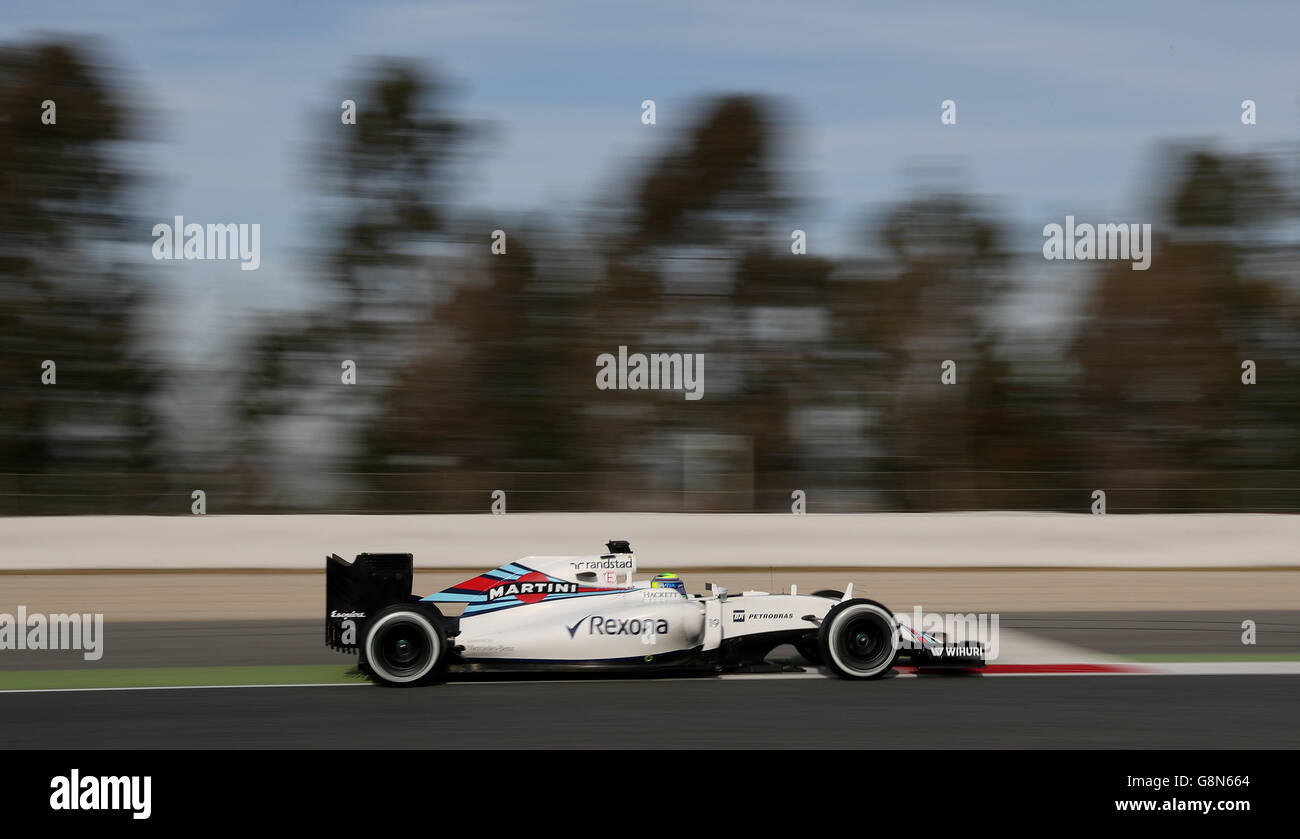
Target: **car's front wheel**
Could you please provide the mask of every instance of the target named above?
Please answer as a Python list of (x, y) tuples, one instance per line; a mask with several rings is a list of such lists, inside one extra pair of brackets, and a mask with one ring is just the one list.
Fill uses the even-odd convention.
[(373, 675), (380, 683), (399, 686), (411, 686), (430, 682), (440, 673), (446, 661), (448, 646), (446, 636), (436, 616), (430, 611), (404, 604), (396, 604), (380, 610), (369, 620), (361, 652), (363, 668)]
[[(810, 664), (820, 667), (823, 663), (819, 648), (819, 639), (815, 637), (800, 641), (795, 644), (796, 650), (801, 657)], [(843, 599), (844, 593), (837, 590), (817, 590), (811, 596), (832, 599), (838, 601)]]
[(844, 679), (876, 679), (888, 673), (898, 658), (900, 645), (894, 615), (884, 606), (874, 601), (863, 599), (854, 599), (839, 603), (828, 613), (822, 622), (818, 642), (818, 650), (823, 663)]

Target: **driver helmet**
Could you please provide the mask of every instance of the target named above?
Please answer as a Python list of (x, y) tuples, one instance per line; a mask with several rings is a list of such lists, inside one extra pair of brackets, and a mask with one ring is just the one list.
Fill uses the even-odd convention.
[(684, 597), (687, 596), (685, 589), (684, 583), (678, 575), (674, 573), (662, 573), (655, 576), (651, 582), (651, 588), (665, 588), (674, 589)]

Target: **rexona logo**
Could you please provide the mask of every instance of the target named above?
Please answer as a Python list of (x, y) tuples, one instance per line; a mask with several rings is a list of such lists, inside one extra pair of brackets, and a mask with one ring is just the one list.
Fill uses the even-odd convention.
[(134, 819), (148, 819), (151, 814), (151, 776), (81, 776), (78, 769), (72, 769), (68, 776), (59, 775), (51, 779), (50, 786), (53, 791), (50, 797), (50, 807), (54, 810), (130, 810)]
[(569, 593), (576, 593), (579, 587), (577, 583), (549, 581), (544, 578), (537, 580), (529, 580), (530, 574), (517, 580), (487, 589), (487, 598), (489, 602), (493, 601), (502, 597), (513, 596), (525, 603), (535, 603), (552, 594)]
[(598, 615), (588, 615), (573, 625), (565, 627), (572, 639), (585, 622), (588, 627), (587, 636), (616, 636), (665, 635), (669, 630), (668, 620), (662, 619), (624, 619), (608, 618)]

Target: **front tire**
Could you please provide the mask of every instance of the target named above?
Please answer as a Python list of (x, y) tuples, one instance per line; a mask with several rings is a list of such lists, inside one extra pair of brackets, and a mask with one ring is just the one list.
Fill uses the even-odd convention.
[(900, 645), (894, 616), (884, 605), (864, 598), (840, 602), (828, 613), (822, 623), (818, 641), (818, 650), (822, 662), (842, 678), (864, 680), (880, 678), (891, 670), (898, 658)]
[[(822, 666), (823, 660), (819, 648), (819, 637), (801, 641), (795, 644), (796, 652), (807, 662), (815, 666)], [(844, 592), (836, 590), (817, 590), (811, 596), (827, 598), (838, 601), (843, 599)]]
[(435, 612), (408, 604), (396, 604), (380, 610), (369, 620), (361, 649), (362, 670), (369, 672), (379, 683), (396, 686), (414, 686), (431, 682), (440, 674), (447, 661), (448, 641)]

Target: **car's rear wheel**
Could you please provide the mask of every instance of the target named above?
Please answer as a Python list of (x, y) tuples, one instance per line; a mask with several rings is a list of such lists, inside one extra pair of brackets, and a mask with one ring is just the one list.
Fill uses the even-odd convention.
[(380, 610), (369, 620), (362, 646), (362, 667), (384, 685), (410, 686), (428, 683), (436, 678), (445, 665), (448, 647), (446, 636), (434, 611), (399, 603)]
[(863, 599), (854, 599), (837, 604), (823, 620), (819, 636), (818, 648), (822, 661), (841, 677), (853, 679), (877, 679), (889, 672), (899, 656), (899, 642), (895, 620), (891, 612), (880, 603)]

